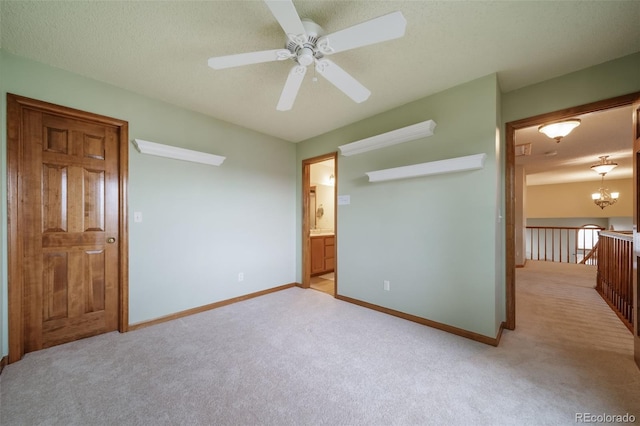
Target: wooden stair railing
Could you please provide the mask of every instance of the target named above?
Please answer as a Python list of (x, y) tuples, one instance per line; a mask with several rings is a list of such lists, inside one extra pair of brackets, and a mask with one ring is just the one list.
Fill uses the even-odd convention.
[(598, 243), (598, 253), (596, 290), (618, 316), (633, 334), (633, 316), (634, 312), (633, 297), (633, 234), (608, 231), (601, 231)]
[(596, 243), (588, 253), (579, 263), (582, 264), (593, 265), (597, 265), (598, 255), (597, 257), (598, 251), (598, 249), (599, 239)]
[[(597, 243), (598, 235), (604, 228), (595, 226), (575, 227), (537, 226), (526, 226), (526, 259), (531, 260), (537, 260), (566, 263), (585, 263), (584, 258), (588, 261), (586, 264), (593, 265), (597, 264), (597, 252), (594, 251), (590, 244)], [(589, 257), (588, 253), (593, 253)]]

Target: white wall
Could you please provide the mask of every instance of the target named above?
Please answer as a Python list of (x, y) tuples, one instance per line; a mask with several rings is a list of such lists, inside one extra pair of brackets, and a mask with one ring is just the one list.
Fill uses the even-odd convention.
[(608, 220), (608, 224), (607, 228), (612, 229), (618, 231), (633, 231), (633, 217), (609, 217)]

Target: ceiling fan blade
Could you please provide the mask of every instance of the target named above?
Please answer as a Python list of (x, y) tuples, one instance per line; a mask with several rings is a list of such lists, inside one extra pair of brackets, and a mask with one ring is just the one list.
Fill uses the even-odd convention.
[(360, 103), (368, 99), (371, 93), (370, 91), (340, 67), (332, 61), (327, 59), (317, 60), (316, 66), (316, 70), (325, 78), (335, 86), (342, 91), (354, 101)]
[(291, 109), (295, 100), (307, 70), (306, 66), (296, 65), (290, 69), (290, 71), (277, 106), (277, 110), (282, 111), (286, 111)]
[(306, 32), (299, 16), (291, 0), (264, 0), (274, 16), (287, 35), (296, 36), (302, 36), (306, 38)]
[(323, 37), (319, 40), (317, 45), (320, 51), (325, 54), (331, 54), (402, 37), (405, 33), (406, 24), (406, 20), (401, 12), (397, 11), (353, 26), (336, 32)]
[(208, 65), (214, 69), (221, 69), (241, 66), (246, 65), (273, 61), (289, 59), (292, 55), (290, 51), (286, 49), (276, 49), (272, 50), (253, 52), (230, 55), (217, 57), (213, 57), (208, 60)]

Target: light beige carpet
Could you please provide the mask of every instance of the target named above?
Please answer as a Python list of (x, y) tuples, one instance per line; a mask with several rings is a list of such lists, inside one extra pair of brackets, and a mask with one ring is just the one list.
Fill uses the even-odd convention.
[(525, 269), (516, 270), (517, 284), (517, 330), (549, 344), (558, 345), (568, 349), (590, 348), (609, 352), (613, 351), (622, 355), (633, 356), (633, 340), (630, 332), (595, 290), (597, 267), (593, 266), (539, 261), (528, 261)]
[(294, 288), (125, 334), (111, 333), (25, 355), (24, 360), (6, 367), (0, 378), (0, 425), (32, 425), (573, 425), (578, 413), (622, 415), (628, 412), (640, 418), (640, 372), (632, 360), (632, 336), (590, 286), (594, 271), (575, 266), (540, 265), (530, 262), (526, 268), (517, 270), (517, 331), (505, 331), (499, 348), (486, 345), (331, 298), (317, 291)]

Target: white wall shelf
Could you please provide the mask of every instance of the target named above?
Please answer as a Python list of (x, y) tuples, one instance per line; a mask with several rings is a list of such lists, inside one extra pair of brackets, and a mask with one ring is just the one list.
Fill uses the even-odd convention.
[(394, 168), (368, 172), (366, 173), (370, 182), (376, 182), (417, 177), (431, 175), (457, 172), (481, 169), (483, 168), (486, 157), (485, 153), (484, 153), (448, 159)]
[(369, 151), (386, 147), (401, 143), (406, 142), (433, 135), (436, 124), (432, 119), (419, 123), (378, 135), (347, 144), (339, 146), (342, 155), (347, 156), (359, 154)]
[(133, 144), (140, 153), (175, 159), (211, 165), (215, 166), (219, 166), (225, 161), (226, 157), (216, 155), (162, 144), (139, 139), (134, 139)]

